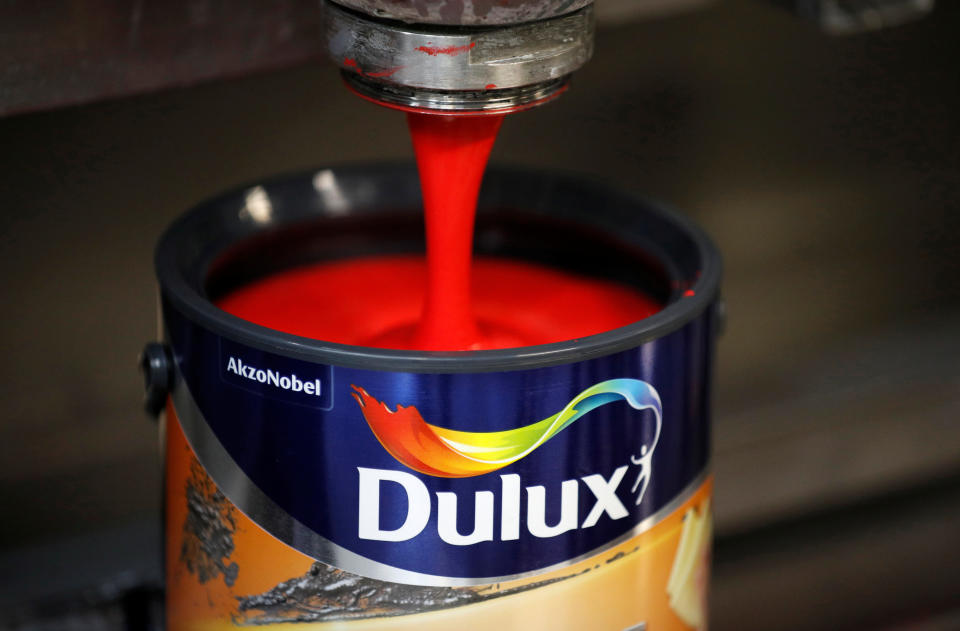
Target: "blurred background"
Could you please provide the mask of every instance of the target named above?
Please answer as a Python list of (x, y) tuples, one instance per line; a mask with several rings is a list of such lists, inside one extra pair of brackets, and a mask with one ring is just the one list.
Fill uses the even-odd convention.
[[(838, 37), (763, 0), (693, 3), (683, 11), (636, 15), (627, 1), (597, 0), (602, 17), (594, 60), (576, 74), (573, 90), (549, 106), (507, 118), (493, 155), (495, 162), (590, 172), (679, 208), (705, 226), (724, 252), (728, 325), (719, 345), (715, 398), (716, 540), (712, 629), (960, 629), (960, 83), (960, 4), (942, 0), (926, 18), (890, 28)], [(350, 162), (412, 157), (403, 116), (361, 101), (344, 90), (334, 66), (322, 60), (314, 3), (289, 0), (258, 8), (252, 3), (189, 2), (157, 29), (143, 26), (162, 3), (136, 3), (129, 12), (82, 10), (83, 2), (65, 2), (57, 11), (13, 1), (0, 9), (19, 18), (0, 22), (0, 338), (0, 629), (147, 628), (156, 615), (159, 583), (160, 460), (156, 425), (141, 412), (142, 384), (135, 364), (142, 345), (158, 335), (151, 248), (167, 223), (201, 199), (272, 174)], [(221, 34), (244, 52), (238, 57), (203, 33), (224, 18), (237, 25)]]

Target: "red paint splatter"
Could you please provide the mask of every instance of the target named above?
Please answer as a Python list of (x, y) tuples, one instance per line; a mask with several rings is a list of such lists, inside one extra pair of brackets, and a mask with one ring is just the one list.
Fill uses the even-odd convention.
[(468, 45), (440, 47), (434, 46), (421, 46), (414, 49), (432, 56), (445, 55), (451, 56), (455, 56), (468, 51), (476, 46), (476, 42), (472, 42)]
[(687, 289), (684, 293), (683, 295), (686, 297), (691, 297), (695, 296), (695, 292), (691, 289)]
[(497, 87), (496, 84), (494, 84), (490, 83), (492, 84), (488, 84), (483, 88), (488, 90), (490, 89), (494, 89)]
[(391, 76), (403, 68), (403, 66), (396, 67), (380, 71), (366, 73), (366, 76), (373, 78), (383, 78)]
[(362, 74), (362, 73), (356, 60), (352, 58), (345, 57), (343, 63), (344, 67), (351, 68)]

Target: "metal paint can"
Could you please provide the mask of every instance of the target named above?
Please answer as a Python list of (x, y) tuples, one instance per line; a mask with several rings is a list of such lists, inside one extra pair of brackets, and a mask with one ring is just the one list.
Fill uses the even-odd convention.
[[(651, 202), (585, 178), (534, 171), (489, 169), (478, 204), (477, 252), (524, 259), (631, 284), (666, 303), (658, 314), (620, 329), (562, 343), (496, 351), (408, 352), (338, 345), (273, 331), (229, 315), (215, 307), (216, 297), (253, 279), (306, 262), (423, 250), (418, 179), (412, 166), (378, 165), (329, 169), (284, 177), (229, 193), (201, 204), (174, 223), (160, 240), (156, 253), (164, 342), (148, 346), (144, 356), (149, 406), (165, 410), (166, 621), (170, 630), (251, 627), (358, 629), (705, 629), (711, 529), (709, 457), (711, 364), (718, 321), (720, 258), (707, 237), (689, 221)], [(400, 436), (397, 440), (376, 430), (376, 410)]]

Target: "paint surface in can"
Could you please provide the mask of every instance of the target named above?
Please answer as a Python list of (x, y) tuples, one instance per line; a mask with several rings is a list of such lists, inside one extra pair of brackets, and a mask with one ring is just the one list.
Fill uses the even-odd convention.
[[(218, 300), (218, 306), (227, 312), (267, 328), (329, 342), (368, 347), (417, 350), (417, 330), (427, 289), (427, 265), (423, 257), (408, 255), (366, 257), (339, 262), (308, 265), (268, 277), (239, 288)], [(564, 272), (531, 263), (486, 257), (475, 260), (471, 266), (470, 309), (474, 338), (480, 340), (484, 348), (507, 348), (545, 344), (584, 337), (625, 326), (654, 314), (662, 307), (657, 301), (626, 285)]]

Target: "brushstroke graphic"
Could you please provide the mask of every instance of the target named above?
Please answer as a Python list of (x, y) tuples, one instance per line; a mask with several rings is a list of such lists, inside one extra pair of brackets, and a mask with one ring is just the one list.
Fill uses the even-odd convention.
[(631, 457), (631, 462), (642, 467), (632, 490), (640, 489), (637, 505), (641, 501), (649, 480), (650, 462), (660, 434), (662, 419), (662, 406), (658, 392), (649, 384), (638, 379), (620, 378), (597, 383), (578, 394), (562, 410), (543, 420), (519, 428), (494, 432), (467, 432), (448, 429), (427, 423), (415, 406), (396, 405), (396, 411), (374, 398), (363, 388), (353, 385), (353, 396), (361, 406), (363, 415), (374, 434), (386, 450), (401, 463), (415, 471), (437, 477), (469, 477), (487, 474), (522, 459), (591, 411), (607, 404), (622, 400), (638, 411), (650, 409), (657, 418), (653, 444), (640, 446), (640, 455)]

